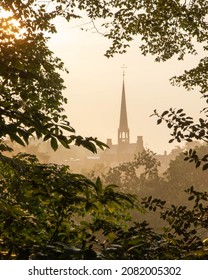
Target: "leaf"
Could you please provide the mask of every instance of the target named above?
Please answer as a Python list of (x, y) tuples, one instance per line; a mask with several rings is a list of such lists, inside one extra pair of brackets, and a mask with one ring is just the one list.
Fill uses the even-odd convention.
[(71, 149), (70, 148), (67, 138), (64, 136), (60, 135), (58, 136), (57, 137), (57, 138), (59, 141), (63, 146), (64, 147), (67, 149)]
[(161, 116), (162, 117), (163, 117), (169, 113), (169, 111), (167, 110), (163, 112)]
[(204, 119), (200, 118), (199, 119), (200, 123), (203, 128), (205, 122)]
[(93, 203), (89, 202), (87, 202), (85, 206), (85, 208), (86, 212), (90, 212), (98, 210), (97, 206)]
[(203, 171), (207, 170), (208, 168), (208, 163), (204, 165), (202, 169), (203, 169)]
[(51, 143), (50, 141), (52, 149), (55, 151), (58, 149), (58, 144), (56, 138), (52, 137), (51, 139)]
[(179, 109), (179, 111), (178, 109), (176, 113), (178, 114), (184, 111), (182, 110), (184, 109)]
[(117, 238), (117, 236), (115, 232), (110, 232), (110, 234), (109, 232), (107, 236), (106, 236), (109, 241), (112, 242)]
[(198, 160), (197, 160), (195, 165), (197, 169), (201, 164), (202, 163)]
[(100, 179), (100, 177), (98, 177), (95, 184), (96, 190), (97, 193), (100, 194), (102, 193), (102, 183)]
[[(88, 140), (83, 140), (79, 143), (78, 141), (78, 146), (81, 145), (89, 150), (94, 153), (98, 152), (97, 151), (95, 144), (91, 142)], [(76, 140), (75, 144), (76, 146), (77, 142)]]
[(100, 149), (104, 150), (104, 148), (109, 148), (108, 145), (100, 141), (95, 138), (96, 139), (93, 139), (95, 143)]
[(11, 140), (14, 141), (23, 146), (25, 146), (25, 144), (20, 137), (15, 134), (11, 134), (13, 135), (10, 135)]
[(184, 160), (184, 161), (188, 161), (190, 158), (189, 157), (185, 157)]
[(169, 127), (167, 128), (172, 128), (173, 125), (172, 125), (169, 121), (167, 125)]
[(46, 141), (50, 139), (52, 137), (50, 136), (52, 135), (48, 134), (44, 136), (46, 137), (43, 138), (43, 141)]
[(152, 199), (152, 196), (149, 196), (147, 201), (149, 204)]
[(69, 126), (61, 125), (60, 126), (61, 128), (69, 132), (74, 133), (75, 133), (75, 129)]
[(201, 160), (204, 161), (208, 161), (208, 154), (206, 154), (206, 156), (205, 154)]
[(157, 125), (160, 125), (158, 124), (162, 123), (162, 119), (158, 119), (157, 121)]
[(109, 212), (112, 213), (117, 209), (119, 208), (120, 204), (119, 203), (115, 201), (109, 200), (108, 202), (107, 200), (107, 205), (106, 206)]

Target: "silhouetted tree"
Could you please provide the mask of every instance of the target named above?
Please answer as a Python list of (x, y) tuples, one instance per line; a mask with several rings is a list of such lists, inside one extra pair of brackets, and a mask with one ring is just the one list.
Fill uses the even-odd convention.
[(134, 159), (134, 160), (130, 162), (126, 162), (122, 163), (115, 167), (110, 168), (109, 171), (103, 174), (104, 181), (107, 183), (111, 182), (119, 186), (122, 191), (129, 192), (137, 194), (142, 195), (143, 192), (147, 194), (152, 192), (155, 187), (156, 189), (160, 179), (158, 173), (158, 168), (160, 164), (155, 157), (155, 155), (152, 151), (148, 150), (137, 154)]
[(37, 138), (43, 138), (43, 142), (49, 140), (53, 149), (57, 150), (59, 141), (64, 147), (69, 148), (69, 144), (74, 141), (77, 146), (82, 145), (96, 153), (96, 145), (102, 148), (106, 145), (94, 138), (90, 137), (86, 138), (74, 135), (75, 130), (71, 127), (66, 115), (65, 116), (63, 106), (67, 101), (63, 94), (64, 87), (64, 82), (59, 73), (61, 71), (67, 71), (62, 61), (54, 56), (53, 52), (47, 47), (48, 37), (46, 33), (51, 34), (56, 31), (52, 20), (60, 14), (70, 15), (61, 8), (60, 1), (56, 1), (55, 10), (50, 12), (46, 11), (47, 2), (43, 4), (39, 1), (13, 1), (1, 1), (0, 6), (0, 150), (5, 150), (10, 148), (5, 144), (4, 139), (9, 137), (11, 140), (23, 145), (28, 144), (29, 137), (35, 134)]

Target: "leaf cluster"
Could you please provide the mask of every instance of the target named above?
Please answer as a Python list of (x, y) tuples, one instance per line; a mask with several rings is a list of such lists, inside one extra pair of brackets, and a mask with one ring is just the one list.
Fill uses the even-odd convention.
[[(106, 57), (111, 57), (118, 53), (125, 53), (133, 40), (137, 39), (139, 43), (139, 47), (143, 55), (151, 54), (155, 56), (155, 61), (165, 61), (175, 56), (181, 61), (186, 54), (197, 55), (197, 45), (200, 45), (205, 52), (207, 49), (207, 13), (208, 7), (207, 1), (200, 0), (192, 1), (153, 0), (147, 1), (142, 0), (136, 1), (129, 0), (125, 1), (111, 1), (107, 0), (99, 1), (91, 1), (87, 0), (83, 1), (72, 0), (68, 7), (73, 12), (75, 7), (79, 10), (84, 10), (92, 21), (94, 27), (97, 31), (95, 19), (103, 22), (102, 25), (105, 31), (103, 35), (112, 42), (111, 46), (106, 52)], [(184, 74), (180, 76), (172, 78), (172, 83), (176, 85), (182, 85), (187, 89), (191, 89), (198, 86), (203, 94), (207, 91), (207, 57), (203, 57), (196, 67), (188, 71), (186, 70)]]
[(139, 153), (135, 156), (134, 160), (130, 162), (125, 162), (118, 165), (119, 166), (111, 167), (103, 176), (103, 180), (107, 183), (113, 182), (115, 184), (119, 186), (122, 191), (134, 193), (137, 193), (142, 189), (148, 188), (152, 183), (157, 184), (159, 178), (158, 174), (158, 170), (160, 163), (156, 160), (155, 155), (152, 151), (148, 150), (144, 150), (143, 152)]
[[(127, 195), (115, 190), (115, 186), (111, 185), (104, 187), (99, 177), (95, 183), (94, 183), (82, 175), (71, 173), (67, 166), (48, 165), (40, 164), (35, 156), (24, 154), (20, 154), (13, 158), (8, 158), (1, 155), (0, 166), (0, 240), (1, 246), (0, 253), (1, 259), (8, 259), (49, 258), (53, 248), (58, 250), (62, 241), (66, 246), (71, 247), (76, 246), (87, 250), (93, 243), (95, 239), (99, 237), (98, 233), (102, 232), (103, 237), (109, 234), (112, 227), (122, 228), (126, 219), (128, 220), (128, 209), (134, 208), (136, 200), (132, 195)], [(66, 257), (71, 258), (70, 252)], [(65, 247), (61, 247), (63, 252), (65, 251)], [(75, 254), (72, 258), (76, 258)]]
[(169, 140), (169, 143), (171, 143), (175, 140), (178, 142), (184, 141), (191, 142), (195, 140), (200, 140), (205, 142), (208, 143), (208, 124), (206, 119), (200, 118), (199, 119), (198, 123), (194, 123), (194, 121), (192, 117), (186, 115), (186, 114), (183, 109), (177, 109), (170, 108), (170, 109), (165, 111), (161, 114), (158, 113), (157, 110), (154, 110), (154, 114), (150, 116), (155, 116), (158, 118), (157, 122), (158, 126), (160, 123), (165, 122), (168, 128), (173, 130), (174, 131), (170, 134), (173, 138)]
[(143, 205), (151, 211), (155, 211), (161, 208), (160, 215), (161, 219), (165, 220), (168, 224), (164, 229), (164, 237), (167, 238), (166, 241), (176, 248), (173, 250), (170, 249), (173, 257), (176, 252), (176, 258), (185, 259), (198, 259), (206, 259), (207, 255), (207, 250), (205, 245), (203, 242), (203, 238), (206, 237), (207, 227), (207, 201), (208, 199), (207, 192), (199, 192), (194, 190), (193, 186), (186, 190), (189, 201), (194, 201), (194, 206), (190, 209), (188, 209), (187, 206), (178, 206), (172, 205), (169, 207), (167, 207), (165, 202), (151, 197), (144, 199)]
[[(44, 141), (50, 141), (53, 150), (57, 150), (59, 143), (67, 149), (73, 141), (78, 145), (82, 145), (94, 152), (96, 152), (97, 147), (104, 148), (105, 144), (92, 137), (82, 138), (84, 137), (74, 135), (75, 131), (71, 126), (64, 112), (63, 104), (67, 103), (67, 99), (63, 96), (64, 82), (59, 73), (66, 70), (63, 63), (59, 58), (55, 57), (53, 53), (48, 47), (48, 38), (45, 33), (49, 34), (57, 32), (52, 20), (59, 16), (63, 16), (69, 19), (77, 15), (68, 11), (69, 1), (49, 1), (53, 4), (50, 9), (47, 2), (35, 1), (17, 1), (1, 1), (0, 8), (0, 111), (0, 131), (1, 151), (8, 150), (12, 150), (5, 144), (4, 140), (9, 138), (21, 145), (28, 145), (29, 138), (34, 135)], [(4, 16), (4, 12), (8, 12), (8, 16)]]

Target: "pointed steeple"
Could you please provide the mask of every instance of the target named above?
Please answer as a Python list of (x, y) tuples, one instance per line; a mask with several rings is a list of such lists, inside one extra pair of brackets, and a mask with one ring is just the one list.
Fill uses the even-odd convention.
[(120, 117), (120, 121), (118, 131), (118, 144), (127, 143), (129, 143), (129, 132), (127, 116), (126, 99), (125, 92), (124, 73), (123, 74), (123, 78), (122, 95), (121, 104)]

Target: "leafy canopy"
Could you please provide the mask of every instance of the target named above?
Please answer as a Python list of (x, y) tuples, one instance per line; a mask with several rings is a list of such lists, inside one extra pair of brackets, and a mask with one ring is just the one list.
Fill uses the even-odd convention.
[[(125, 52), (130, 42), (139, 36), (141, 52), (145, 55), (149, 53), (156, 56), (156, 61), (164, 61), (176, 55), (179, 59), (183, 59), (186, 53), (197, 54), (195, 43), (200, 44), (204, 50), (207, 50), (207, 1), (199, 0), (192, 1), (168, 0), (111, 1), (107, 0), (100, 1), (82, 0), (53, 0), (49, 1), (23, 0), (8, 1), (2, 0), (0, 6), (0, 43), (0, 103), (1, 149), (5, 149), (5, 144), (1, 141), (7, 136), (22, 145), (28, 143), (28, 138), (35, 133), (38, 138), (42, 137), (45, 141), (49, 139), (54, 150), (58, 148), (58, 141), (67, 148), (74, 139), (76, 144), (85, 146), (96, 153), (95, 143), (102, 148), (103, 144), (93, 138), (67, 137), (63, 134), (64, 129), (71, 134), (75, 132), (68, 121), (63, 109), (63, 104), (68, 101), (62, 95), (64, 84), (59, 72), (65, 70), (63, 63), (60, 59), (56, 58), (47, 45), (48, 36), (57, 30), (52, 20), (59, 16), (65, 17), (68, 21), (72, 19), (81, 17), (83, 9), (96, 27), (96, 19), (103, 21), (102, 26), (106, 32), (102, 34), (112, 41), (112, 45), (106, 53), (107, 58), (117, 53)], [(188, 89), (198, 86), (207, 100), (207, 58), (203, 57), (196, 68), (184, 72), (181, 76), (172, 78), (172, 84), (181, 85)]]
[[(208, 5), (207, 1), (201, 0), (140, 0), (136, 1), (128, 0), (124, 1), (112, 0), (93, 1), (89, 0), (80, 0), (63, 1), (59, 0), (60, 6), (66, 3), (67, 19), (71, 15), (75, 15), (74, 11), (84, 10), (92, 21), (93, 24), (96, 28), (96, 19), (102, 22), (103, 35), (112, 41), (112, 45), (106, 52), (106, 57), (111, 57), (117, 53), (122, 53), (126, 52), (132, 40), (137, 40), (141, 51), (143, 55), (150, 54), (154, 55), (156, 61), (165, 61), (175, 56), (181, 61), (186, 54), (191, 54), (196, 55), (199, 44), (202, 50), (206, 51), (208, 49), (207, 40), (208, 31), (207, 26), (207, 17)], [(203, 57), (195, 68), (184, 72), (184, 74), (178, 77), (173, 77), (172, 84), (182, 85), (189, 90), (198, 85), (202, 93), (206, 92), (208, 87), (207, 82), (207, 67), (208, 61), (206, 57)], [(56, 1), (49, 1), (55, 3)]]
[[(39, 1), (1, 1), (0, 6), (0, 149), (3, 150), (9, 149), (3, 140), (9, 136), (11, 140), (23, 145), (28, 144), (29, 137), (35, 134), (39, 138), (43, 137), (44, 141), (50, 140), (51, 145), (54, 150), (57, 150), (59, 141), (64, 147), (69, 148), (69, 144), (73, 141), (78, 145), (82, 145), (96, 153), (96, 144), (103, 149), (104, 144), (100, 142), (95, 138), (90, 137), (86, 139), (80, 136), (73, 135), (75, 131), (71, 126), (64, 112), (63, 105), (68, 101), (63, 95), (63, 90), (65, 89), (64, 82), (59, 73), (66, 70), (62, 61), (54, 55), (47, 45), (48, 39), (47, 35), (56, 32), (55, 27), (51, 21), (60, 14), (67, 16), (59, 6), (56, 6), (54, 11), (47, 12), (46, 5)], [(68, 137), (63, 133), (67, 131)]]
[[(183, 60), (185, 53), (196, 54), (195, 42), (201, 44), (204, 50), (207, 50), (207, 1), (201, 0), (190, 1), (170, 0), (149, 0), (127, 1), (57, 0), (46, 1), (28, 0), (2, 0), (0, 5), (0, 130), (1, 150), (7, 148), (3, 141), (7, 136), (20, 144), (27, 144), (29, 137), (35, 133), (39, 137), (50, 141), (54, 151), (58, 146), (58, 141), (66, 147), (73, 141), (78, 145), (83, 145), (96, 152), (94, 144), (104, 147), (102, 143), (93, 138), (84, 139), (80, 136), (71, 135), (67, 137), (63, 134), (64, 130), (75, 133), (64, 114), (63, 106), (66, 101), (62, 94), (64, 84), (59, 72), (65, 70), (63, 64), (47, 47), (48, 36), (57, 30), (51, 21), (58, 16), (63, 16), (68, 20), (79, 17), (78, 12), (84, 9), (93, 23), (97, 19), (103, 19), (103, 26), (106, 30), (105, 36), (112, 41), (112, 45), (106, 53), (107, 57), (124, 52), (136, 35), (140, 35), (141, 41), (140, 49), (144, 55), (148, 53), (155, 55), (157, 61), (164, 61), (176, 55)], [(200, 237), (201, 231), (207, 232), (207, 193), (196, 192), (192, 187), (188, 190), (189, 200), (195, 203), (192, 211), (185, 207), (172, 205), (170, 209), (165, 208), (165, 202), (151, 197), (144, 201), (144, 208), (155, 211), (161, 208), (161, 218), (170, 223), (161, 236), (148, 227), (146, 223), (136, 223), (126, 228), (122, 222), (127, 222), (126, 210), (134, 206), (134, 198), (115, 191), (112, 185), (103, 188), (100, 178), (94, 183), (80, 175), (72, 174), (64, 167), (40, 165), (33, 156), (20, 156), (14, 159), (7, 159), (1, 156), (0, 167), (0, 207), (1, 258), (58, 258), (76, 258), (71, 246), (75, 245), (83, 249), (82, 258), (90, 258), (89, 253), (93, 253), (92, 245), (101, 229), (105, 238), (110, 244), (100, 244), (103, 258), (128, 259), (207, 258), (207, 247)], [(158, 118), (158, 124), (165, 120), (169, 128), (173, 128), (173, 138), (177, 140), (207, 139), (207, 120), (201, 119), (197, 125), (179, 109), (166, 111), (160, 116), (155, 112)], [(207, 58), (203, 58), (195, 68), (172, 80), (177, 85), (183, 84), (188, 90), (198, 85), (201, 92), (207, 101)], [(197, 160), (196, 154), (188, 153), (187, 160)], [(87, 213), (93, 213), (91, 220), (86, 222)], [(54, 250), (54, 256), (50, 255), (47, 250)], [(207, 162), (207, 156), (198, 161)], [(207, 107), (204, 111), (207, 117)], [(78, 218), (76, 222), (74, 215)]]
[[(94, 182), (79, 174), (75, 174), (71, 173), (68, 166), (63, 166), (40, 164), (35, 156), (24, 154), (20, 154), (13, 158), (8, 158), (4, 156), (0, 156), (0, 252), (0, 259), (7, 259), (50, 258), (48, 250), (53, 249), (58, 253), (58, 244), (62, 243), (64, 247), (71, 248), (75, 246), (82, 247), (84, 251), (97, 239), (101, 238), (100, 243), (102, 243), (102, 239), (107, 239), (113, 228), (126, 228), (125, 222), (129, 215), (127, 210), (134, 208), (136, 201), (135, 197), (131, 195), (127, 195), (117, 191), (113, 185), (104, 186), (99, 178)], [(66, 258), (76, 258), (76, 254), (71, 254), (68, 250)], [(92, 243), (88, 242), (91, 237)], [(52, 258), (57, 256), (53, 255)]]

